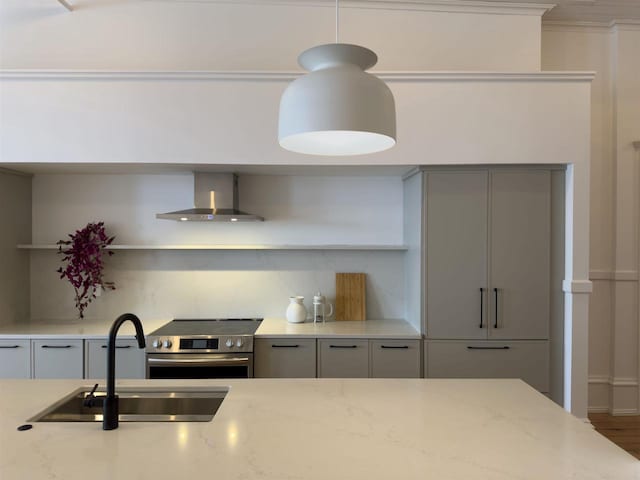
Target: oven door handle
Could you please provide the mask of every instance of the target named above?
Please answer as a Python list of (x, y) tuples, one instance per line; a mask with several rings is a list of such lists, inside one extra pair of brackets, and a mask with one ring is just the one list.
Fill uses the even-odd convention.
[(241, 364), (249, 364), (250, 360), (248, 357), (216, 358), (193, 358), (187, 359), (183, 358), (179, 359), (148, 357), (148, 366), (168, 366), (175, 367), (202, 366), (231, 366)]

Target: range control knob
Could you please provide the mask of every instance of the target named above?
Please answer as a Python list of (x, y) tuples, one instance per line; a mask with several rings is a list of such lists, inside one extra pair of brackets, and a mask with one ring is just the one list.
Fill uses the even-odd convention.
[(162, 344), (160, 340), (158, 339), (154, 339), (152, 343), (153, 348), (161, 348)]
[(164, 339), (163, 346), (166, 348), (170, 348), (172, 345), (172, 343), (170, 339), (166, 339), (165, 341)]
[(229, 348), (233, 347), (234, 343), (232, 339), (230, 338), (226, 340), (225, 345)]
[(242, 347), (243, 346), (243, 342), (241, 338), (238, 338), (236, 342), (236, 346), (238, 347)]

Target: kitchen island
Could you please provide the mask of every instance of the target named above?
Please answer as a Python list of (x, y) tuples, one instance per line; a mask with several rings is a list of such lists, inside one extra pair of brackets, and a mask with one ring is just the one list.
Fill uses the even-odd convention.
[(76, 388), (92, 384), (87, 380), (0, 380), (0, 476), (1, 480), (92, 479), (220, 478), (225, 479), (467, 479), (536, 479), (625, 480), (640, 479), (640, 462), (520, 380), (327, 379), (291, 380), (277, 379), (250, 379), (246, 380), (133, 380), (117, 382), (119, 386), (229, 386), (230, 390), (213, 420), (205, 423), (121, 423), (119, 430), (103, 431), (100, 423), (35, 423), (30, 431), (16, 431), (18, 426)]

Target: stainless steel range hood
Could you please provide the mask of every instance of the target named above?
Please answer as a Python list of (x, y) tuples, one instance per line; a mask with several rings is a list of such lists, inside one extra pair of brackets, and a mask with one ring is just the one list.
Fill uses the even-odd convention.
[(194, 172), (194, 208), (165, 213), (156, 214), (156, 218), (180, 221), (229, 222), (264, 221), (262, 217), (240, 211), (238, 207), (239, 203), (238, 186), (238, 176), (233, 173), (210, 173)]

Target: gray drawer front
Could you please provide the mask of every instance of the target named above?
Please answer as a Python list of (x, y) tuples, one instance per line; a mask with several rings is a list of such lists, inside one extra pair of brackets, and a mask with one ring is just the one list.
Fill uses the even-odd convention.
[(0, 340), (0, 378), (31, 378), (31, 344), (30, 340)]
[(478, 341), (429, 341), (425, 343), (426, 353), (426, 376), (433, 378), (520, 378), (541, 392), (549, 392), (549, 354), (548, 341), (510, 341), (506, 342)]
[(295, 339), (287, 338), (277, 339), (271, 338), (267, 339), (257, 338), (254, 341), (254, 376), (258, 378), (316, 378), (316, 339)]
[(365, 378), (369, 377), (369, 341), (360, 339), (322, 339), (318, 341), (318, 377), (329, 378)]
[(33, 352), (33, 366), (34, 378), (83, 378), (84, 355), (83, 354), (83, 340), (74, 339), (70, 340), (62, 339), (48, 339), (46, 340), (33, 340), (32, 344)]
[[(145, 356), (144, 349), (139, 349), (136, 339), (120, 339), (116, 341), (116, 378), (135, 378), (140, 379), (145, 378)], [(86, 345), (86, 378), (93, 379), (105, 379), (107, 368), (107, 339), (102, 340), (87, 340)]]
[(371, 377), (376, 378), (420, 378), (420, 340), (370, 340), (370, 347)]

